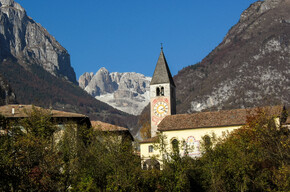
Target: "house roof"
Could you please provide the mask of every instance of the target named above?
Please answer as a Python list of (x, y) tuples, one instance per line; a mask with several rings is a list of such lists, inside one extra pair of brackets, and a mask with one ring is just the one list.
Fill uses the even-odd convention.
[[(204, 112), (189, 114), (182, 114), (166, 116), (160, 123), (158, 126), (158, 130), (161, 131), (179, 130), (188, 129), (204, 128), (217, 127), (231, 126), (242, 125), (246, 124), (247, 116), (248, 116), (257, 112), (258, 108), (251, 108), (249, 109), (240, 109), (226, 110), (210, 112)], [(264, 110), (270, 114), (268, 115), (275, 115), (280, 116), (283, 110), (283, 106), (270, 106), (266, 107), (259, 108)]]
[[(3, 106), (0, 106), (0, 114), (7, 118), (21, 118), (28, 117), (31, 112), (32, 112), (33, 108), (40, 110), (47, 110), (52, 116), (53, 117), (86, 117), (85, 115), (76, 113), (60, 111), (56, 110), (51, 110), (42, 108), (37, 106), (29, 105), (7, 105)], [(14, 113), (12, 113), (12, 112), (14, 108)]]
[(164, 54), (163, 51), (163, 49), (161, 49), (160, 55), (158, 59), (154, 73), (152, 79), (150, 83), (150, 85), (166, 83), (169, 83), (175, 87), (175, 85), (170, 71)]
[(158, 141), (158, 136), (154, 136), (156, 137), (152, 137), (144, 140), (140, 142), (141, 144), (144, 143), (153, 143), (157, 141)]
[(106, 131), (130, 131), (126, 128), (122, 127), (115, 125), (114, 125), (107, 123), (99, 121), (91, 121), (92, 126), (95, 130)]

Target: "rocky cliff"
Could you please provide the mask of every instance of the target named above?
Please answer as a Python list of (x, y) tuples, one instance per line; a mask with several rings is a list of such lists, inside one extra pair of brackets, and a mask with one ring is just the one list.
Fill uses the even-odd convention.
[[(120, 111), (96, 99), (88, 94), (78, 86), (73, 68), (70, 65), (70, 57), (67, 51), (39, 24), (34, 22), (31, 18), (27, 16), (25, 10), (18, 4), (12, 0), (0, 0), (0, 74), (6, 81), (0, 80), (0, 104), (10, 103), (13, 97), (17, 96), (17, 102), (24, 104), (32, 104), (46, 108), (52, 107), (54, 109), (84, 114), (88, 116), (93, 120), (98, 120), (130, 128), (134, 127), (136, 123), (136, 117)], [(9, 89), (8, 84), (11, 86)]]
[(45, 28), (28, 17), (24, 9), (17, 3), (12, 0), (0, 0), (0, 42), (1, 46), (0, 53), (0, 61), (11, 55), (18, 59), (19, 62), (23, 65), (37, 64), (53, 75), (56, 76), (62, 77), (76, 84), (76, 79), (74, 70), (70, 65), (70, 56), (66, 50), (55, 39), (55, 38), (48, 33)]
[(290, 105), (290, 0), (267, 0), (256, 2), (243, 12), (238, 23), (230, 29), (222, 42), (205, 58), (199, 63), (182, 69), (174, 78), (177, 88), (177, 109), (178, 113), (183, 113), (207, 110), (228, 109), (280, 104)]
[(79, 79), (79, 86), (97, 99), (106, 103), (122, 111), (132, 114), (136, 115), (140, 114), (143, 109), (149, 102), (149, 87), (151, 78), (135, 72), (121, 73), (116, 72), (110, 73), (106, 68), (101, 68), (96, 74), (90, 73), (84, 73)]

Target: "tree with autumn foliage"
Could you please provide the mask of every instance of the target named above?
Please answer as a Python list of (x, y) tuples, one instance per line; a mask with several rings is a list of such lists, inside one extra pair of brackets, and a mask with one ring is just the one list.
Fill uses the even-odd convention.
[(205, 135), (204, 140), (204, 147), (205, 151), (203, 155), (199, 160), (199, 172), (201, 176), (201, 182), (205, 191), (289, 191), (290, 187), (290, 133), (289, 129), (280, 125), (276, 117), (269, 117), (266, 111), (258, 110), (257, 115), (249, 116), (247, 120), (247, 124), (241, 128), (232, 132), (225, 137), (218, 139), (212, 136)]
[(139, 118), (138, 125), (140, 128), (141, 126), (140, 131), (140, 135), (142, 139), (146, 139), (151, 138), (151, 131), (150, 112), (147, 108), (150, 106), (148, 105), (143, 111), (140, 116)]

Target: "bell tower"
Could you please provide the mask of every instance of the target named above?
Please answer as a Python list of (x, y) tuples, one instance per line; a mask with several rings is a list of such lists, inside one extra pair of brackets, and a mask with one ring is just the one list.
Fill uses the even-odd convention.
[(175, 91), (176, 87), (174, 83), (173, 79), (163, 52), (163, 48), (161, 45), (161, 50), (155, 69), (150, 85), (150, 98), (151, 120), (151, 137), (152, 137), (156, 136), (157, 128), (158, 125), (165, 116), (169, 115), (176, 114), (176, 93)]

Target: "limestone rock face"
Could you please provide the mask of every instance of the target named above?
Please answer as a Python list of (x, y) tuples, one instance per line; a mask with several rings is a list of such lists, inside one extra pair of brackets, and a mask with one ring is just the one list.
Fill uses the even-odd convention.
[(85, 88), (91, 80), (94, 75), (91, 71), (91, 73), (85, 72), (82, 76), (80, 76), (79, 81), (79, 85), (82, 89), (86, 89)]
[(149, 89), (151, 78), (138, 73), (133, 72), (123, 73), (114, 72), (110, 73), (107, 69), (101, 68), (95, 75), (92, 73), (84, 73), (79, 79), (79, 86), (85, 90), (97, 99), (102, 101), (122, 111), (132, 114), (136, 115), (140, 114), (143, 109), (149, 102)]
[(72, 82), (76, 83), (76, 79), (74, 70), (70, 65), (70, 56), (66, 50), (55, 39), (55, 38), (48, 33), (45, 28), (28, 17), (24, 9), (17, 3), (12, 0), (0, 0), (0, 41), (1, 45), (0, 56), (0, 60), (2, 60), (9, 56), (12, 56), (18, 59), (23, 65), (36, 64), (42, 67), (47, 71), (55, 76), (63, 77)]
[(210, 110), (229, 109), (282, 104), (290, 107), (290, 4), (290, 0), (266, 0), (264, 1), (258, 1), (249, 6), (249, 8), (242, 13), (239, 22), (231, 28), (221, 43), (205, 58), (200, 63), (182, 69), (174, 78), (177, 89), (177, 113), (188, 113), (206, 110)]
[(88, 84), (85, 88), (86, 91), (91, 95), (95, 97), (95, 96), (99, 96), (108, 93), (113, 93), (117, 87), (117, 85), (116, 83), (112, 81), (111, 77), (109, 74), (108, 70), (104, 68), (102, 68), (92, 77), (93, 78), (89, 81), (89, 79), (85, 80), (89, 82)]

